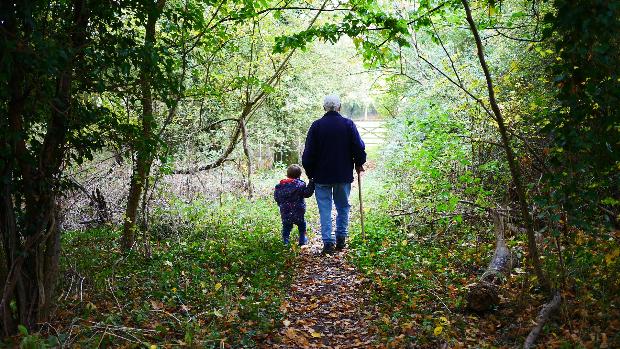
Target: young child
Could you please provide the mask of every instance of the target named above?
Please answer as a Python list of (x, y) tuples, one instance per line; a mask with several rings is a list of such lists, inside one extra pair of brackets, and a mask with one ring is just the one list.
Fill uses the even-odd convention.
[(311, 179), (308, 185), (300, 178), (302, 171), (299, 165), (290, 165), (287, 170), (287, 178), (280, 181), (275, 187), (274, 198), (279, 207), (282, 221), (282, 237), (285, 244), (289, 244), (290, 233), (294, 225), (297, 225), (299, 232), (299, 246), (307, 244), (305, 214), (306, 207), (304, 198), (310, 198), (313, 194), (315, 185)]

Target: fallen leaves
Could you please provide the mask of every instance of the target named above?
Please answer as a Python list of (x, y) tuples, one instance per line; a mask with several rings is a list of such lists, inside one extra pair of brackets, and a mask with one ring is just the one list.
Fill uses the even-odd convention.
[(319, 332), (315, 332), (315, 331), (311, 329), (310, 332), (311, 336), (315, 338), (321, 338), (322, 336), (323, 335)]
[(309, 348), (310, 344), (306, 337), (302, 334), (298, 333), (298, 331), (293, 328), (288, 328), (285, 333), (286, 338), (290, 340), (291, 342), (296, 344), (304, 348)]
[(373, 327), (379, 315), (377, 311), (370, 307), (363, 278), (356, 269), (348, 263), (341, 253), (328, 258), (317, 254), (321, 246), (320, 239), (314, 238), (307, 249), (302, 250), (299, 256), (301, 266), (290, 289), (290, 294), (280, 307), (280, 311), (287, 316), (282, 322), (283, 326), (277, 336), (267, 338), (259, 347), (266, 348), (365, 348), (385, 347), (378, 344)]

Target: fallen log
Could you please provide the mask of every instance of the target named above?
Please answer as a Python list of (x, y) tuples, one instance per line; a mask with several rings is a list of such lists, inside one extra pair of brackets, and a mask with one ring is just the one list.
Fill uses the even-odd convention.
[(512, 253), (506, 244), (504, 235), (506, 230), (506, 225), (504, 222), (505, 216), (497, 212), (491, 212), (494, 221), (496, 240), (496, 246), (494, 254), (486, 270), (477, 282), (469, 287), (466, 298), (468, 308), (477, 312), (484, 312), (490, 309), (499, 303), (499, 298), (498, 289), (505, 279), (505, 275), (509, 274), (515, 264), (515, 260)]
[(555, 292), (554, 296), (550, 302), (546, 303), (540, 311), (537, 317), (536, 325), (531, 331), (528, 335), (524, 343), (524, 349), (530, 349), (538, 337), (544, 325), (549, 318), (552, 313), (558, 308), (561, 302), (561, 297), (559, 292)]

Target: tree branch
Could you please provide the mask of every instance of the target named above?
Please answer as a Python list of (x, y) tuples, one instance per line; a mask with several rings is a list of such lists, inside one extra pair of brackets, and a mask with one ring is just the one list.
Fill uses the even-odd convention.
[[(454, 85), (461, 89), (465, 93), (477, 102), (485, 111), (488, 116), (495, 120), (495, 116), (491, 110), (489, 110), (485, 103), (482, 100), (453, 79), (423, 56), (418, 50), (418, 58), (422, 59), (425, 62), (441, 75)], [(413, 43), (416, 47), (417, 50), (417, 43)]]
[[(252, 115), (262, 103), (267, 93), (266, 89), (262, 89), (260, 93), (254, 97), (247, 100), (240, 117), (236, 119), (237, 125), (234, 130), (227, 148), (213, 163), (192, 169), (175, 170), (171, 173), (175, 174), (190, 174), (201, 171), (209, 170), (218, 167), (226, 161), (228, 157), (234, 150), (242, 132), (242, 128)], [(270, 85), (281, 75), (293, 54), (297, 51), (294, 47), (287, 55), (271, 77), (267, 80), (266, 84)], [(310, 22), (306, 30), (310, 29), (315, 23), (322, 11), (319, 11)], [(325, 0), (320, 8), (322, 9), (326, 6), (329, 0)], [(229, 119), (219, 120), (218, 122), (222, 122)]]

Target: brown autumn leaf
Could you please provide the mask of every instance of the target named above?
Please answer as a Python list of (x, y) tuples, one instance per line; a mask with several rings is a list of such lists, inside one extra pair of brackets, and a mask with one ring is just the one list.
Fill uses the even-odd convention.
[(151, 299), (150, 302), (154, 310), (159, 310), (164, 308), (164, 303), (156, 300)]

